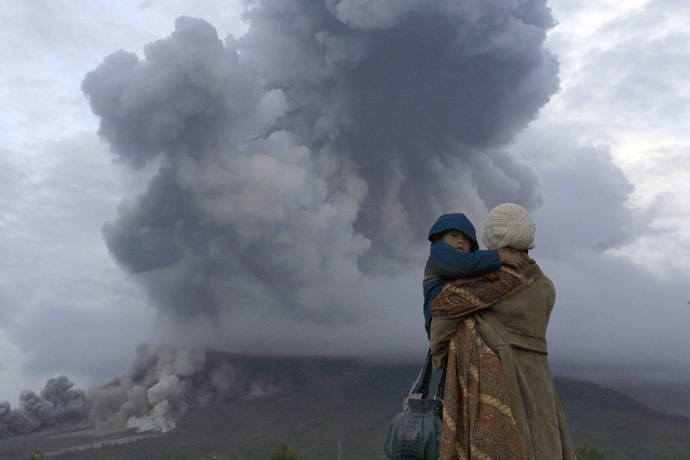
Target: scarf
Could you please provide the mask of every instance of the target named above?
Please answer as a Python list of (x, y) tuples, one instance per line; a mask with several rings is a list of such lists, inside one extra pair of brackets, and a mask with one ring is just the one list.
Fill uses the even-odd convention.
[(432, 318), (445, 319), (462, 318), (477, 311), (490, 307), (530, 285), (543, 274), (533, 259), (523, 255), (524, 263), (522, 269), (518, 270), (504, 265), (497, 270), (479, 276), (464, 278), (459, 278), (447, 283), (442, 290), (431, 303)]
[(513, 417), (503, 375), (500, 359), (479, 334), (476, 327), (476, 320), (472, 313), (491, 306), (532, 284), (542, 273), (533, 259), (525, 258), (525, 264), (520, 271), (503, 266), (498, 270), (478, 277), (459, 279), (447, 284), (431, 305), (433, 318), (461, 318), (459, 326), (450, 343), (446, 376), (440, 460), (527, 460), (528, 456), (524, 440)]

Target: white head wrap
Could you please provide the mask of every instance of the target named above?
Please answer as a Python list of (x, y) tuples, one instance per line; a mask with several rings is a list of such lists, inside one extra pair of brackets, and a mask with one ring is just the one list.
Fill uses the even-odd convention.
[(497, 206), (489, 212), (487, 221), (483, 235), (482, 240), (488, 249), (499, 249), (508, 246), (522, 250), (533, 249), (534, 245), (535, 233), (536, 227), (531, 217), (525, 208), (513, 203), (505, 203)]

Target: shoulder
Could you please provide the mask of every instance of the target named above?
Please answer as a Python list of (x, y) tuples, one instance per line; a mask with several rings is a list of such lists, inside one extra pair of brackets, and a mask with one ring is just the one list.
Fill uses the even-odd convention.
[(553, 304), (555, 301), (556, 295), (556, 291), (555, 286), (551, 279), (546, 275), (542, 272), (541, 276), (535, 280), (534, 284), (533, 282), (534, 289), (539, 289), (543, 295), (547, 298), (547, 302)]

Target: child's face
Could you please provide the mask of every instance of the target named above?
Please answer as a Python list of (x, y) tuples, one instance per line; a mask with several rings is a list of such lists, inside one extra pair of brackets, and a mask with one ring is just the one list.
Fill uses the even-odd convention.
[(455, 248), (460, 252), (465, 253), (470, 252), (471, 248), (471, 240), (468, 236), (461, 232), (457, 230), (451, 230), (442, 235), (441, 241), (450, 245)]

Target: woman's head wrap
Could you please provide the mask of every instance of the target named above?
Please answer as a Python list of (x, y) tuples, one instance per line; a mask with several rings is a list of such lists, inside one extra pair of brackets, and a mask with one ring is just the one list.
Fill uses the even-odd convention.
[(517, 204), (509, 203), (496, 206), (489, 213), (482, 240), (488, 249), (499, 249), (505, 247), (510, 247), (521, 250), (534, 249), (535, 229), (535, 225), (527, 210)]

